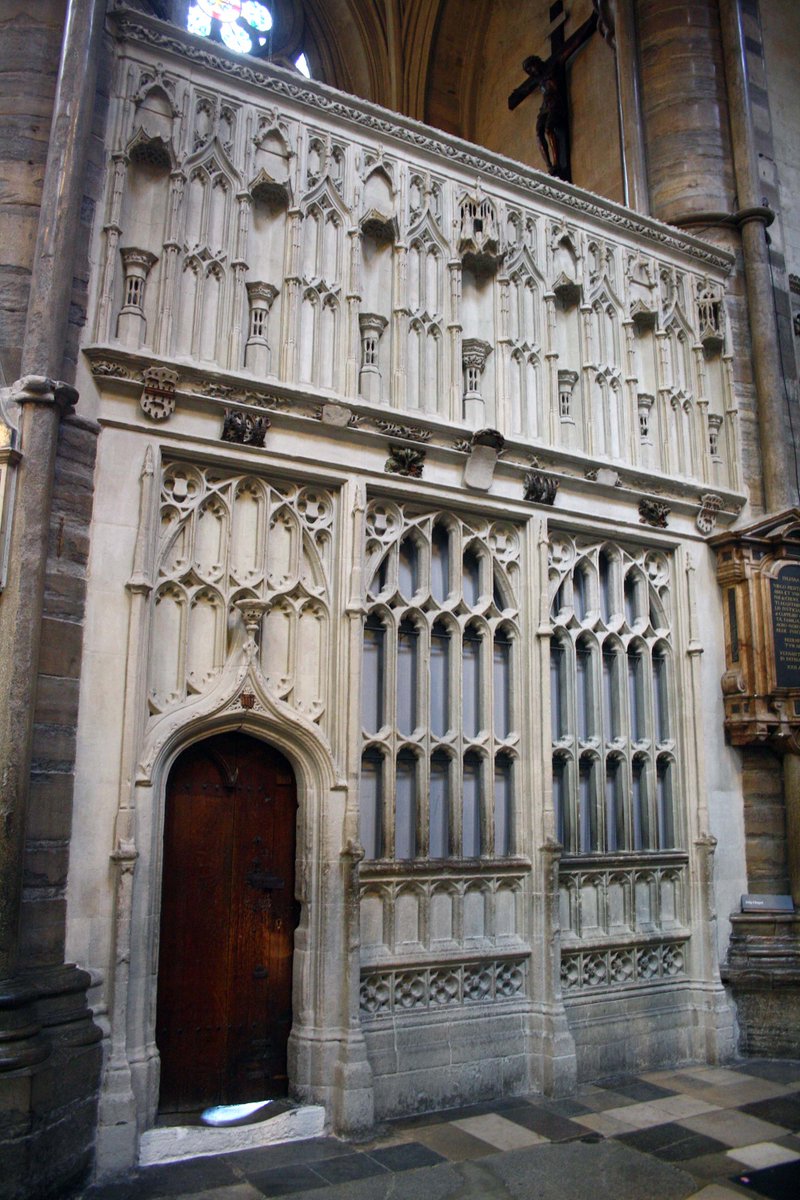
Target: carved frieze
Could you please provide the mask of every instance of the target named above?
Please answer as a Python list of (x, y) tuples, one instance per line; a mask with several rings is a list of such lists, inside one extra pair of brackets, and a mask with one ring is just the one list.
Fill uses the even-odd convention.
[(490, 1005), (524, 998), (527, 972), (527, 959), (517, 959), (445, 963), (427, 967), (386, 971), (371, 971), (362, 976), (360, 992), (360, 1007), (362, 1019), (376, 1018), (411, 1011), (428, 1010), (475, 1005)]

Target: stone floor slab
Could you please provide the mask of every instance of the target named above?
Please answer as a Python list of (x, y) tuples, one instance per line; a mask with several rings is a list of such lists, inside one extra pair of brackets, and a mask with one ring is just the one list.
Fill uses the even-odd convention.
[(587, 1129), (607, 1137), (613, 1137), (635, 1131), (636, 1127), (615, 1117), (608, 1116), (606, 1112), (597, 1112), (575, 1117), (575, 1122), (583, 1126)]
[(797, 1092), (785, 1095), (742, 1105), (742, 1111), (757, 1118), (772, 1122), (792, 1131), (800, 1131), (800, 1096)]
[(734, 1085), (705, 1087), (701, 1086), (689, 1093), (719, 1108), (736, 1108), (763, 1100), (781, 1097), (787, 1093), (787, 1085), (754, 1078), (750, 1078), (748, 1082)]
[(795, 1083), (800, 1085), (800, 1061), (794, 1060), (759, 1059), (752, 1061), (748, 1061), (737, 1065), (738, 1072), (772, 1081), (790, 1084)]
[(747, 1076), (729, 1068), (710, 1066), (702, 1066), (698, 1067), (688, 1067), (683, 1069), (682, 1073), (702, 1080), (713, 1086), (726, 1086), (734, 1084), (747, 1082)]
[(692, 1095), (673, 1095), (667, 1098), (653, 1102), (653, 1107), (668, 1113), (671, 1119), (685, 1118), (709, 1112), (716, 1111), (716, 1107)]
[(740, 1200), (744, 1193), (739, 1189), (717, 1184), (712, 1184), (705, 1187), (691, 1196), (688, 1200)]
[(574, 1121), (536, 1105), (528, 1105), (523, 1108), (505, 1110), (503, 1117), (539, 1134), (548, 1140), (557, 1142), (571, 1140), (585, 1135), (585, 1129)]
[(680, 1120), (678, 1123), (687, 1129), (714, 1138), (729, 1147), (743, 1146), (758, 1142), (767, 1142), (783, 1135), (788, 1131), (781, 1127), (758, 1119), (735, 1110), (719, 1110)]
[(496, 1148), (450, 1123), (446, 1123), (414, 1131), (417, 1140), (450, 1161), (468, 1161), (485, 1157), (496, 1152)]
[(508, 1151), (543, 1143), (548, 1140), (541, 1135), (497, 1114), (491, 1113), (452, 1122), (455, 1126), (500, 1150)]
[(789, 1162), (800, 1162), (800, 1155), (773, 1142), (762, 1142), (746, 1146), (738, 1147), (727, 1152), (729, 1157), (750, 1167), (756, 1169), (770, 1167)]
[(661, 1106), (654, 1103), (639, 1103), (622, 1108), (605, 1110), (603, 1116), (618, 1120), (635, 1128), (642, 1129), (670, 1122), (675, 1119)]
[(484, 1160), (483, 1164), (501, 1179), (513, 1200), (606, 1200), (641, 1200), (646, 1197), (662, 1200), (683, 1200), (697, 1190), (694, 1179), (681, 1169), (653, 1159), (615, 1141), (606, 1141), (595, 1145), (574, 1142), (538, 1147)]

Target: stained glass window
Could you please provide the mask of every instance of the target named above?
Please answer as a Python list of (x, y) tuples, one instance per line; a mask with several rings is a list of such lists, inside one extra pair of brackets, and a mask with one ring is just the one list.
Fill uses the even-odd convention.
[[(196, 0), (188, 6), (187, 29), (191, 33), (221, 41), (235, 52), (265, 58), (271, 57), (273, 18), (270, 8), (261, 0)], [(295, 58), (294, 62), (299, 72), (310, 79), (311, 73), (305, 52)]]

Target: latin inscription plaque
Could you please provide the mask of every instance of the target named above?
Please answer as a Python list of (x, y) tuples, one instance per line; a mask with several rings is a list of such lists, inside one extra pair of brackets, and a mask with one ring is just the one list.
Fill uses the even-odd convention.
[(777, 687), (800, 688), (800, 565), (790, 565), (782, 569), (777, 577), (771, 580), (771, 599), (775, 662)]

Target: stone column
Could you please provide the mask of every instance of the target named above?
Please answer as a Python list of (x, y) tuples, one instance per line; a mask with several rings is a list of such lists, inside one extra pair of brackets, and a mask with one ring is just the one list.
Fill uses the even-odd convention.
[(638, 32), (646, 158), (652, 215), (669, 222), (693, 212), (731, 212), (734, 195), (734, 184), (728, 128), (728, 112), (716, 0), (635, 0), (635, 18)]
[(19, 405), (19, 460), (15, 508), (11, 527), (8, 583), (0, 601), (0, 757), (0, 806), (5, 834), (0, 846), (0, 1108), (15, 1112), (15, 1119), (0, 1129), (0, 1156), (6, 1168), (0, 1175), (0, 1197), (50, 1193), (85, 1172), (89, 1162), (99, 1059), (98, 1048), (92, 1044), (100, 1035), (91, 1022), (86, 1005), (87, 974), (63, 963), (63, 933), (37, 953), (37, 968), (21, 960), (20, 941), (23, 865), (45, 581), (58, 436), (61, 419), (78, 398), (74, 388), (58, 381), (64, 359), (88, 147), (95, 100), (95, 80), (105, 8), (104, 0), (71, 0), (67, 8), (42, 193), (19, 380), (12, 388), (12, 401)]
[(620, 111), (620, 125), (623, 165), (624, 199), (626, 205), (641, 213), (649, 213), (646, 164), (641, 111), (641, 102), (634, 6), (634, 0), (617, 0), (614, 6), (615, 42), (615, 58)]
[(791, 432), (787, 425), (786, 383), (783, 377), (768, 247), (764, 228), (773, 217), (763, 205), (753, 138), (753, 123), (747, 75), (744, 38), (739, 0), (719, 0), (719, 6), (736, 186), (738, 199), (736, 216), (741, 234), (758, 411), (758, 421), (765, 508), (773, 513), (797, 504), (796, 469)]

